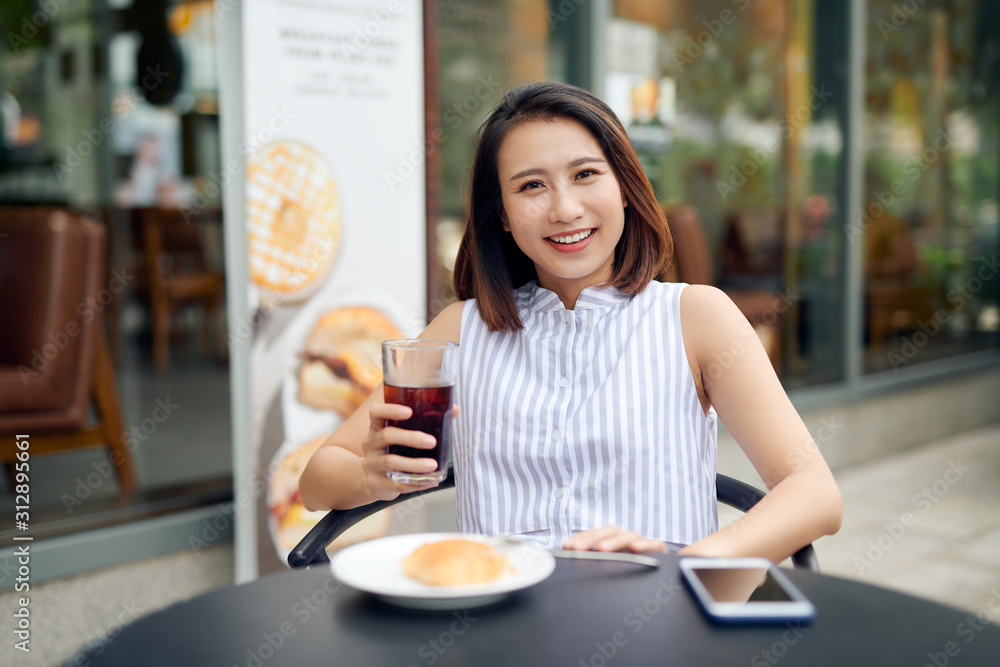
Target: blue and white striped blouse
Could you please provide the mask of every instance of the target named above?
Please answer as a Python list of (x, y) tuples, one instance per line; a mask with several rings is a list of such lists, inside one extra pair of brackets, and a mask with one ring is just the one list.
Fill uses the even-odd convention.
[(456, 403), (461, 407), (454, 429), (454, 457), (457, 473), (458, 524), (463, 532), (486, 534), (524, 534), (548, 546), (557, 547), (574, 532), (613, 524), (668, 543), (688, 545), (718, 529), (715, 489), (717, 421), (714, 409), (703, 412), (683, 345), (679, 305), (685, 284), (653, 282), (641, 293), (631, 298), (613, 287), (584, 289), (572, 310), (566, 310), (556, 294), (531, 282), (515, 291), (516, 303), (525, 328), (519, 332), (489, 332), (473, 300), (466, 301), (461, 326), (460, 369)]

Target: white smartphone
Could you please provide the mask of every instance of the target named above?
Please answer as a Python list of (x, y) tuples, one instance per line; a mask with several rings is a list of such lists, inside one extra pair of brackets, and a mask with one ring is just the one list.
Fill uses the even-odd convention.
[(725, 624), (752, 623), (777, 623), (794, 622), (807, 623), (813, 619), (816, 613), (815, 607), (795, 585), (769, 560), (762, 558), (689, 558), (679, 560), (682, 575), (705, 613), (713, 621)]

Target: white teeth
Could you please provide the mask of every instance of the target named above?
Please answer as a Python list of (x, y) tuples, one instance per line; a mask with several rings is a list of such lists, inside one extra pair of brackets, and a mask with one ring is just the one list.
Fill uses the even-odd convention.
[(557, 236), (547, 237), (554, 242), (564, 244), (569, 244), (577, 242), (588, 237), (592, 234), (593, 230), (587, 230), (587, 231), (568, 236)]

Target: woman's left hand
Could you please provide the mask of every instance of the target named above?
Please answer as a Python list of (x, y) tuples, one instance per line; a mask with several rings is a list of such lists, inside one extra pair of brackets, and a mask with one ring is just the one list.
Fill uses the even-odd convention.
[(652, 552), (667, 553), (668, 549), (666, 544), (657, 540), (648, 539), (634, 531), (625, 531), (616, 526), (609, 525), (602, 528), (585, 531), (575, 534), (564, 542), (563, 548), (570, 550), (614, 552), (619, 551), (635, 553)]

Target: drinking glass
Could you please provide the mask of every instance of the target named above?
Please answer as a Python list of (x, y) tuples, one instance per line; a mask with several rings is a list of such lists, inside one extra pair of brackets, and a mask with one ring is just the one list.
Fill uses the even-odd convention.
[(390, 445), (386, 452), (413, 458), (431, 458), (437, 461), (437, 469), (427, 473), (388, 472), (388, 477), (396, 482), (415, 484), (444, 480), (447, 474), (452, 416), (452, 396), (457, 374), (459, 345), (453, 342), (440, 340), (412, 339), (384, 341), (382, 345), (384, 397), (386, 403), (406, 405), (412, 409), (412, 416), (405, 420), (388, 420), (388, 425), (428, 433), (437, 440), (434, 449), (421, 449), (398, 445)]

